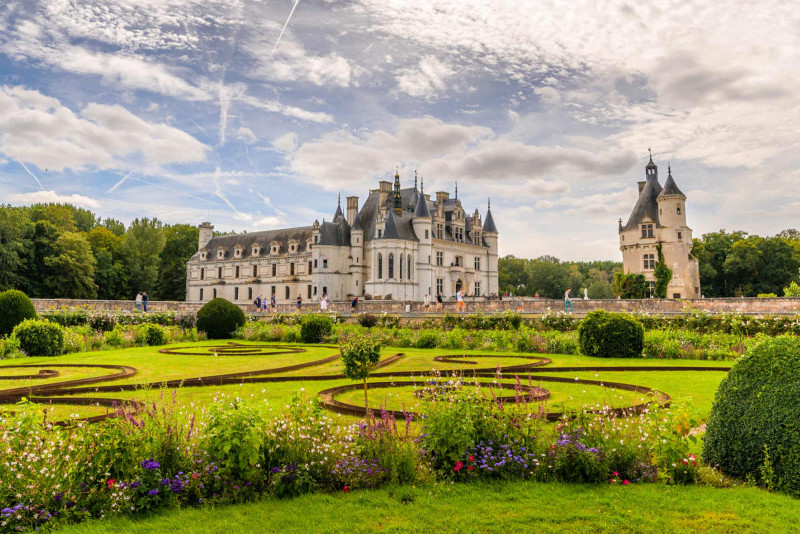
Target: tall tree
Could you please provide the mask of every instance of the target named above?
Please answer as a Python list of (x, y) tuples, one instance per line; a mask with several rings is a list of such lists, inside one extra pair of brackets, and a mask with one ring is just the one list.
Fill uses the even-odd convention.
[(49, 269), (49, 273), (44, 283), (50, 294), (68, 298), (93, 299), (97, 297), (97, 287), (94, 281), (96, 262), (91, 250), (89, 243), (84, 234), (76, 232), (65, 232), (59, 236), (53, 245), (53, 254), (44, 258), (44, 263)]
[(77, 230), (73, 214), (74, 207), (63, 204), (49, 203), (45, 204), (35, 204), (29, 207), (30, 219), (35, 222), (46, 221), (53, 225), (57, 229), (59, 233), (66, 232), (73, 232)]
[(102, 223), (102, 226), (108, 229), (113, 233), (118, 236), (122, 237), (125, 233), (125, 227), (123, 223), (115, 219), (111, 218), (105, 218)]
[(122, 248), (123, 238), (116, 235), (110, 230), (104, 226), (97, 226), (89, 232), (88, 239), (97, 262), (95, 273), (95, 282), (98, 288), (98, 298), (105, 300), (113, 300), (130, 298), (128, 294), (129, 287), (128, 280), (128, 274), (122, 256)]
[(49, 275), (51, 269), (43, 260), (54, 254), (54, 245), (61, 233), (55, 225), (46, 220), (39, 220), (35, 224), (31, 250), (29, 252), (28, 268), (26, 274), (28, 281), (28, 294), (33, 297), (50, 298), (60, 296), (51, 292), (45, 282)]
[(156, 219), (143, 218), (134, 220), (129, 227), (123, 239), (122, 251), (128, 271), (129, 283), (129, 296), (133, 296), (139, 291), (153, 292), (156, 287), (160, 255), (165, 245), (165, 237), (161, 222)]
[(165, 229), (165, 245), (160, 255), (157, 298), (164, 300), (185, 300), (186, 294), (186, 265), (193, 254), (197, 252), (199, 231), (194, 225), (172, 225)]
[(25, 275), (34, 227), (24, 209), (0, 205), (0, 291), (12, 289), (28, 290), (28, 280)]

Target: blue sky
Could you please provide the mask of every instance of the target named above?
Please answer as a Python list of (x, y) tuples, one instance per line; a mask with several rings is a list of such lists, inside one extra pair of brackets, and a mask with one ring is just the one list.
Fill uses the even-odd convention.
[(295, 0), (43, 0), (4, 2), (0, 9), (0, 202), (18, 205), (41, 201), (68, 201), (124, 221), (143, 216), (194, 224), (210, 219), (218, 229), (248, 231), (306, 224), (333, 216), (337, 193), (362, 197), (397, 166), (406, 185), (412, 184), (414, 169), (424, 179), (426, 193), (453, 189), (456, 180), (465, 209), (484, 212), (489, 195), (500, 234), (501, 253), (529, 257), (547, 254), (567, 259), (618, 259), (617, 219), (629, 217), (650, 146), (664, 179), (668, 160), (678, 185), (688, 196), (688, 220), (696, 235), (724, 228), (769, 234), (800, 225), (799, 157), (800, 16), (789, 2), (688, 2), (445, 0), (300, 0), (279, 41)]

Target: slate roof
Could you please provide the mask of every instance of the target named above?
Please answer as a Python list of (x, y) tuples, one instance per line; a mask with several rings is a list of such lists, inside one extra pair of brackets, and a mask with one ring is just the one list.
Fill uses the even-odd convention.
[(648, 178), (641, 192), (628, 221), (621, 231), (637, 228), (645, 218), (650, 218), (659, 228), (660, 226), (657, 198), (663, 189), (656, 178)]
[(492, 215), (490, 207), (487, 207), (487, 213), (485, 218), (483, 222), (483, 233), (489, 232), (493, 232), (497, 233), (498, 231)]
[(676, 184), (672, 176), (671, 175), (671, 170), (665, 183), (662, 191), (660, 192), (659, 197), (663, 197), (671, 195), (685, 196)]
[(342, 217), (339, 217), (339, 222), (330, 222), (324, 221), (320, 225), (320, 234), (319, 245), (350, 246), (350, 228), (346, 220)]
[[(234, 259), (233, 249), (238, 245), (244, 246), (244, 251), (241, 258), (249, 258), (252, 254), (252, 245), (257, 243), (261, 245), (262, 249), (260, 257), (268, 256), (270, 244), (274, 241), (280, 243), (282, 254), (288, 252), (288, 242), (295, 239), (298, 243), (298, 253), (306, 252), (307, 241), (312, 237), (313, 226), (273, 230), (213, 237), (205, 247), (209, 253), (206, 261), (215, 261), (217, 257), (217, 250), (221, 247), (225, 247), (228, 252), (225, 259)], [(193, 255), (191, 260), (199, 260), (199, 252)]]

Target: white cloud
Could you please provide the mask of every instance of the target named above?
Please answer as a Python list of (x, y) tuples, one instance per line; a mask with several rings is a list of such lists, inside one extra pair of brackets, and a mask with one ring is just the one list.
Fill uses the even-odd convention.
[(236, 137), (244, 141), (245, 143), (250, 144), (255, 143), (258, 139), (257, 137), (251, 129), (246, 127), (240, 127), (236, 132)]
[(63, 106), (58, 100), (19, 86), (14, 87), (2, 86), (0, 90), (0, 151), (8, 157), (52, 170), (77, 169), (91, 166), (103, 169), (118, 169), (183, 162), (204, 161), (208, 147), (183, 131), (166, 125), (146, 122), (117, 104), (112, 106), (90, 103), (78, 114)]
[(561, 98), (560, 94), (557, 89), (551, 86), (545, 86), (543, 87), (538, 87), (534, 88), (534, 93), (538, 95), (542, 101), (547, 104), (556, 104), (560, 102)]
[(432, 55), (421, 57), (418, 65), (400, 70), (396, 78), (398, 91), (405, 93), (413, 97), (418, 97), (430, 99), (445, 92), (447, 88), (447, 81), (455, 72), (451, 67)]
[(272, 142), (272, 145), (275, 149), (288, 154), (294, 152), (297, 146), (297, 136), (294, 132), (290, 132), (279, 137)]
[(96, 208), (100, 207), (100, 203), (96, 200), (92, 198), (78, 194), (64, 195), (58, 194), (52, 190), (44, 190), (35, 192), (14, 194), (10, 195), (9, 199), (12, 203), (23, 205), (41, 203), (68, 203), (79, 207), (88, 208)]

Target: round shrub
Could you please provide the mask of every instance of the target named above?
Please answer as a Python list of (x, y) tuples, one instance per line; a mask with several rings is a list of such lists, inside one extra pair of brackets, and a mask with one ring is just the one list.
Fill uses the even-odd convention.
[(321, 343), (331, 335), (333, 324), (330, 318), (324, 315), (314, 314), (310, 314), (304, 317), (301, 325), (300, 338), (303, 343)]
[(761, 484), (770, 488), (800, 494), (800, 423), (797, 418), (800, 404), (800, 339), (791, 337), (776, 337), (759, 343), (737, 362), (719, 386), (708, 422), (703, 451), (705, 461), (729, 476), (744, 479), (751, 477)]
[(65, 339), (64, 328), (59, 324), (48, 321), (31, 319), (27, 319), (16, 326), (13, 331), (13, 335), (19, 340), (20, 349), (30, 356), (56, 356), (62, 354), (64, 350)]
[(164, 327), (156, 324), (144, 324), (137, 327), (137, 342), (150, 346), (156, 346), (168, 344), (168, 336)]
[(206, 333), (209, 339), (226, 339), (230, 338), (235, 330), (246, 323), (246, 318), (244, 312), (236, 305), (222, 298), (215, 298), (204, 305), (197, 313), (197, 329), (202, 332)]
[(8, 290), (0, 293), (0, 337), (7, 336), (13, 331), (14, 327), (27, 319), (34, 319), (37, 317), (35, 309), (31, 301), (23, 291), (13, 290)]
[(358, 316), (358, 324), (366, 328), (371, 328), (377, 325), (378, 321), (378, 317), (369, 313), (365, 313)]
[(627, 314), (615, 313), (598, 310), (589, 313), (580, 323), (578, 329), (579, 344), (581, 353), (589, 356), (625, 358), (636, 358), (641, 356), (644, 343), (644, 328), (637, 320)]
[(420, 331), (414, 346), (420, 349), (432, 349), (437, 347), (439, 342), (439, 334), (435, 331), (424, 330)]

